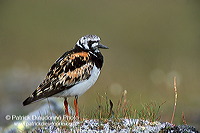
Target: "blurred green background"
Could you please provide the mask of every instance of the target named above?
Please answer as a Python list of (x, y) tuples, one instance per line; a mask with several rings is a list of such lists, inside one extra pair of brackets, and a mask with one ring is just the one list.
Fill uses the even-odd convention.
[(97, 83), (79, 99), (79, 108), (88, 111), (93, 110), (97, 105), (96, 101), (98, 93), (103, 95), (106, 92), (109, 97), (116, 104), (123, 90), (127, 90), (129, 101), (135, 109), (141, 109), (141, 104), (155, 101), (160, 104), (166, 101), (161, 110), (161, 121), (170, 121), (174, 103), (173, 76), (177, 77), (178, 98), (177, 109), (175, 116), (175, 123), (178, 124), (182, 121), (181, 114), (184, 112), (187, 123), (196, 126), (200, 125), (200, 52), (200, 0), (128, 0), (124, 1), (118, 0), (103, 0), (99, 1), (95, 0), (86, 0), (82, 1), (68, 0), (61, 0), (57, 1), (53, 0), (0, 0), (0, 118), (0, 126), (5, 126), (11, 122), (4, 119), (5, 115), (10, 114), (26, 114), (41, 105), (41, 101), (22, 108), (22, 102), (37, 86), (42, 81), (53, 62), (66, 51), (72, 48), (78, 39), (87, 34), (95, 34), (101, 37), (102, 43), (110, 48), (109, 50), (101, 50), (105, 58), (105, 62), (101, 74)]

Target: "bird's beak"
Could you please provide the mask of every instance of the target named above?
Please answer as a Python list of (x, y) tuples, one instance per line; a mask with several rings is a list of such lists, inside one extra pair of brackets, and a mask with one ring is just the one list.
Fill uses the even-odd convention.
[(110, 49), (108, 47), (100, 43), (98, 44), (98, 48), (106, 49)]

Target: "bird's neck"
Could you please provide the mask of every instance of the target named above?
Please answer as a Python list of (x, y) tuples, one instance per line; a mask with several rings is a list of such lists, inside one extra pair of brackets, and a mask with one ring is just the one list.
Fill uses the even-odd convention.
[(98, 67), (96, 68), (100, 68), (101, 69), (103, 65), (103, 55), (99, 52), (94, 52), (90, 51), (91, 58), (93, 61), (94, 63), (95, 61), (95, 65)]
[(90, 54), (91, 60), (96, 63), (94, 64), (98, 67), (96, 68), (100, 68), (101, 69), (103, 65), (103, 56), (99, 50), (98, 49), (96, 50), (91, 51), (85, 50), (84, 50), (81, 48), (77, 46), (75, 46), (73, 51), (76, 52), (89, 52)]

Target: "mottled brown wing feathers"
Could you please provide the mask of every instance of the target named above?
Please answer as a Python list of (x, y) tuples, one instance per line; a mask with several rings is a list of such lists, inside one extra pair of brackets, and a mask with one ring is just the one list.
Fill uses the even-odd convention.
[(67, 52), (61, 56), (52, 66), (47, 74), (46, 78), (44, 80), (32, 94), (31, 96), (26, 99), (23, 103), (23, 105), (26, 105), (38, 100), (49, 97), (63, 91), (63, 90), (71, 88), (71, 87), (80, 82), (89, 78), (91, 74), (91, 70), (92, 70), (94, 64), (91, 62), (90, 58), (91, 58), (88, 52), (83, 52), (75, 53), (71, 52)]

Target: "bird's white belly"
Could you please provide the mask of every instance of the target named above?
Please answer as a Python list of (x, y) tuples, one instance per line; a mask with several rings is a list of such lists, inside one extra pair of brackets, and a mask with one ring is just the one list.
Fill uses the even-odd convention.
[(79, 96), (86, 92), (96, 81), (98, 78), (100, 73), (100, 69), (99, 69), (94, 65), (93, 69), (92, 69), (90, 78), (79, 83), (73, 86), (72, 88), (65, 90), (57, 95), (55, 96), (62, 97), (67, 97), (74, 96), (78, 95)]

